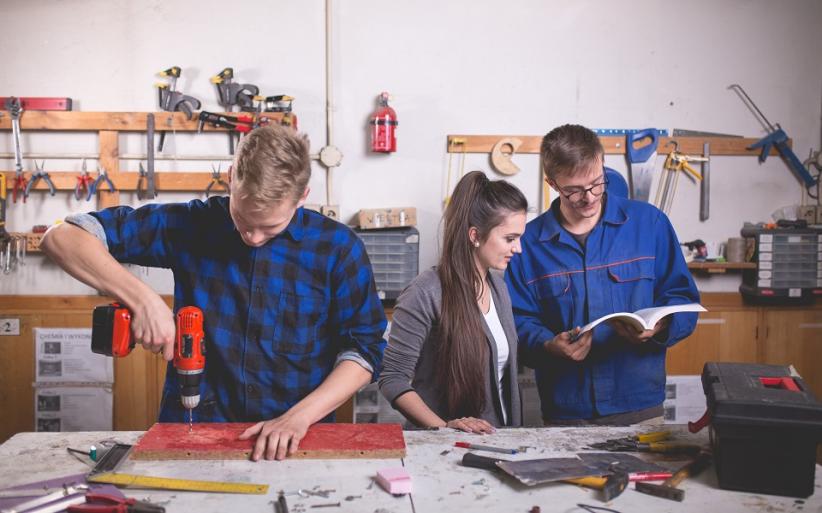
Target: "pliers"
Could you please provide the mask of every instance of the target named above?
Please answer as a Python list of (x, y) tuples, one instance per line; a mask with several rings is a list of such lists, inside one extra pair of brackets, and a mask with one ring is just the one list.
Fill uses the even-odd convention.
[(77, 505), (69, 506), (67, 510), (70, 513), (165, 513), (165, 508), (161, 506), (131, 498), (121, 498), (110, 495), (97, 493), (88, 493), (86, 496), (86, 503)]
[(207, 197), (209, 197), (211, 191), (215, 186), (221, 188), (224, 192), (229, 192), (229, 184), (224, 181), (221, 177), (221, 173), (220, 171), (221, 165), (220, 163), (216, 169), (212, 163), (211, 181), (205, 191)]
[(102, 181), (105, 181), (109, 188), (109, 190), (113, 192), (117, 190), (112, 181), (108, 177), (105, 168), (100, 168), (98, 171), (98, 177), (92, 182), (88, 193), (87, 199), (89, 202), (97, 191)]
[(44, 160), (39, 165), (36, 160), (34, 161), (36, 170), (31, 176), (28, 183), (25, 188), (24, 195), (24, 199), (28, 197), (33, 186), (41, 179), (45, 181), (48, 187), (51, 196), (55, 196), (55, 187), (48, 173), (44, 172)]
[(18, 190), (22, 198), (23, 203), (27, 202), (26, 201), (26, 190), (28, 181), (22, 171), (18, 171), (15, 175), (13, 180), (12, 197), (14, 203), (17, 203)]
[(88, 173), (85, 159), (82, 160), (82, 174), (77, 176), (77, 183), (74, 189), (74, 196), (76, 200), (80, 200), (87, 195), (91, 184), (94, 180), (92, 176)]

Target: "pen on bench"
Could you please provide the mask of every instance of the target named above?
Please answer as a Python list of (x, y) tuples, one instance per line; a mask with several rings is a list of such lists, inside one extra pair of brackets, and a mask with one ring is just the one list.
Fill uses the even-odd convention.
[(479, 450), (508, 454), (517, 454), (519, 451), (515, 449), (500, 448), (491, 446), (482, 445), (465, 442), (455, 442), (455, 447), (459, 447), (468, 449)]

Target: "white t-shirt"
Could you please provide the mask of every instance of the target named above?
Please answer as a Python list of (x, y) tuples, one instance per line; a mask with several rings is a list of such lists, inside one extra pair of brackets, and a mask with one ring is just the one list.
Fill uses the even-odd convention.
[(509, 349), (507, 337), (501, 324), (493, 299), (493, 295), (489, 295), (489, 313), (483, 314), (497, 347), (497, 363), (498, 377), (497, 386), (500, 399), (502, 406), (503, 422), (507, 425), (507, 413), (502, 391), (502, 380), (508, 363)]

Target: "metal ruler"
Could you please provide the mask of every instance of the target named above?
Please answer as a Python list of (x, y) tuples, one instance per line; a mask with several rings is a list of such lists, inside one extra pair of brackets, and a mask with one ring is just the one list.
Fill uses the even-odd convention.
[(101, 473), (88, 476), (87, 481), (97, 483), (103, 483), (129, 487), (141, 488), (219, 493), (251, 494), (266, 495), (270, 486), (263, 484), (226, 482), (195, 480), (116, 473)]

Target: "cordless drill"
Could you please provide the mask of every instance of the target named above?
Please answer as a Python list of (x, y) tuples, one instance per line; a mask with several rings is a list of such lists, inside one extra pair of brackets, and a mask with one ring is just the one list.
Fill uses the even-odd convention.
[[(189, 429), (191, 429), (193, 407), (197, 407), (200, 400), (199, 387), (205, 365), (205, 351), (203, 324), (203, 313), (198, 307), (187, 306), (180, 309), (176, 315), (176, 329), (173, 364), (177, 372), (180, 384), (182, 405), (189, 410)], [(122, 357), (128, 355), (135, 346), (136, 342), (131, 332), (131, 311), (118, 303), (95, 307), (93, 312), (92, 345), (92, 352), (109, 356)]]

